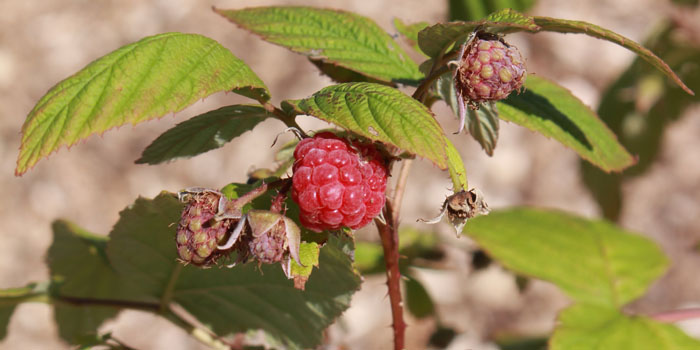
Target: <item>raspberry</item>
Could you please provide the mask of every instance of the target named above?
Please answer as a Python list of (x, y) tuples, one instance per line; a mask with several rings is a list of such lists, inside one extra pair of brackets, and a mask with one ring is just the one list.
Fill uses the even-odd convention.
[(256, 236), (256, 232), (252, 232), (253, 238), (249, 245), (250, 253), (259, 261), (263, 263), (270, 264), (282, 261), (284, 254), (287, 250), (286, 241), (287, 239), (284, 227), (284, 221), (280, 220), (273, 228)]
[(300, 221), (307, 228), (317, 232), (345, 227), (357, 229), (366, 225), (379, 214), (384, 204), (387, 175), (386, 167), (380, 153), (373, 146), (356, 142), (350, 143), (329, 132), (325, 132), (300, 141), (294, 152), (292, 199), (300, 206)]
[(522, 87), (526, 76), (526, 71), (522, 57), (517, 49), (496, 36), (482, 33), (478, 33), (475, 39), (465, 47), (460, 59), (459, 67), (455, 73), (455, 81), (457, 92), (473, 109), (477, 109), (479, 103), (504, 99), (513, 91)]
[(196, 194), (192, 194), (188, 204), (184, 209), (177, 230), (176, 238), (178, 257), (185, 262), (200, 266), (207, 266), (213, 264), (222, 252), (217, 249), (218, 243), (223, 240), (234, 223), (232, 219), (218, 220), (214, 218), (218, 211), (221, 194), (213, 191), (206, 191)]

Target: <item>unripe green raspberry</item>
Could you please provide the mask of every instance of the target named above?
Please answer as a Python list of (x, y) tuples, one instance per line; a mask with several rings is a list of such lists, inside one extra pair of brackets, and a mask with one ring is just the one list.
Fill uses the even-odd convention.
[(455, 76), (455, 82), (458, 93), (471, 108), (476, 109), (479, 103), (504, 99), (513, 91), (522, 87), (526, 76), (526, 70), (523, 59), (519, 51), (513, 46), (508, 45), (505, 41), (495, 36), (481, 34), (469, 43), (462, 53)]

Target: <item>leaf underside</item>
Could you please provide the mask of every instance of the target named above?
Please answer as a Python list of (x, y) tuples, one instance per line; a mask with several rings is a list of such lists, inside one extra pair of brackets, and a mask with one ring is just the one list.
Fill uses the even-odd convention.
[(148, 146), (136, 163), (141, 164), (147, 163), (152, 165), (183, 158), (189, 158), (222, 147), (233, 139), (252, 129), (271, 115), (262, 106), (248, 105), (234, 105), (220, 108), (197, 116), (178, 124), (161, 135)]
[(288, 7), (261, 7), (232, 10), (215, 9), (216, 12), (239, 26), (258, 35), (265, 40), (306, 56), (361, 73), (371, 78), (388, 82), (410, 83), (420, 80), (423, 76), (418, 67), (398, 44), (372, 20), (353, 13), (337, 10), (290, 6)]
[(269, 92), (263, 83), (247, 65), (237, 58), (228, 50), (212, 39), (197, 34), (166, 33), (149, 37), (123, 47), (94, 61), (77, 73), (57, 84), (43, 96), (27, 117), (22, 129), (22, 138), (16, 171), (16, 175), (23, 174), (40, 160), (63, 146), (70, 146), (87, 137), (126, 124), (133, 125), (181, 110), (193, 103), (215, 92), (245, 90), (248, 95), (255, 94), (262, 100), (269, 99)]

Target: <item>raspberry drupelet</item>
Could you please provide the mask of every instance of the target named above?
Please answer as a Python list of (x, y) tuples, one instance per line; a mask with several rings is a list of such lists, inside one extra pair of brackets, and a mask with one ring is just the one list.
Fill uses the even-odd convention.
[(379, 214), (384, 205), (387, 176), (386, 166), (381, 155), (371, 144), (351, 143), (329, 132), (323, 132), (299, 142), (294, 152), (292, 199), (300, 206), (300, 222), (307, 228), (317, 232), (336, 229), (346, 226), (352, 229), (358, 229), (366, 225)]

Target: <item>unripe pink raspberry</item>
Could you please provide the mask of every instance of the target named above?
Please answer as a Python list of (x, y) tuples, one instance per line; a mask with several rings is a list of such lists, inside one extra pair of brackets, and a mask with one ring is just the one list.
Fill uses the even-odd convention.
[(455, 74), (455, 82), (457, 91), (464, 101), (474, 109), (478, 108), (479, 103), (504, 99), (513, 91), (522, 87), (526, 76), (526, 70), (522, 56), (517, 49), (496, 36), (484, 33), (480, 34), (466, 46), (459, 60), (458, 68)]
[(323, 132), (299, 142), (294, 152), (293, 181), (292, 198), (300, 206), (300, 222), (306, 227), (317, 232), (345, 227), (357, 229), (366, 225), (380, 213), (385, 201), (385, 195), (387, 172), (385, 164), (380, 154), (371, 144), (351, 143), (329, 132)]
[(282, 261), (284, 254), (288, 250), (286, 243), (287, 239), (284, 227), (284, 221), (280, 220), (273, 228), (265, 232), (259, 234), (255, 232), (251, 233), (253, 237), (249, 244), (249, 251), (256, 259), (262, 263), (270, 264)]
[(220, 199), (222, 195), (213, 191), (206, 191), (192, 195), (183, 212), (177, 230), (176, 239), (178, 256), (184, 262), (200, 266), (208, 266), (214, 263), (222, 252), (217, 249), (217, 244), (224, 239), (234, 222), (230, 219), (217, 220), (214, 216), (218, 213)]

